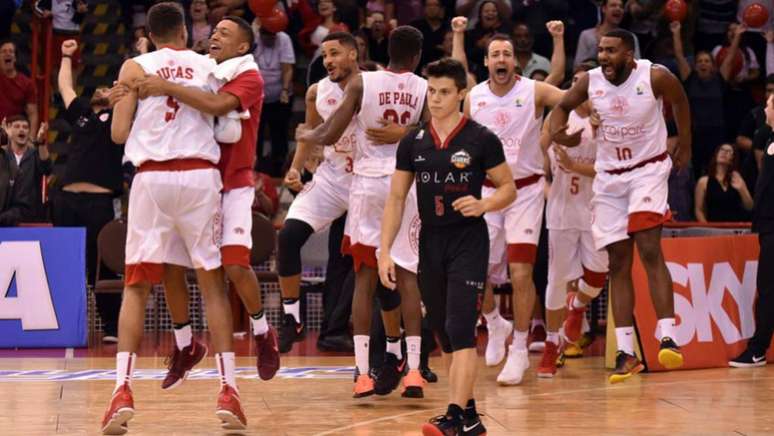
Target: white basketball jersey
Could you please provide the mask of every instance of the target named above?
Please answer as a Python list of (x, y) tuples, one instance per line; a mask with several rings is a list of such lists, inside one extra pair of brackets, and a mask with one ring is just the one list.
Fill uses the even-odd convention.
[(397, 148), (398, 144), (375, 145), (364, 136), (367, 129), (381, 127), (379, 120), (386, 119), (404, 126), (416, 124), (420, 121), (427, 92), (427, 84), (426, 80), (410, 72), (399, 73), (384, 70), (380, 71), (361, 73), (363, 85), (363, 94), (359, 112), (356, 117), (358, 122), (358, 137), (354, 154), (354, 173), (368, 177), (380, 177), (394, 173)]
[[(220, 149), (214, 139), (213, 126), (213, 117), (177, 101), (171, 97), (159, 96), (139, 100), (134, 121), (125, 148), (125, 152), (130, 161), (137, 167), (146, 161), (164, 161), (183, 158), (199, 158), (218, 163), (220, 156)], [(147, 74), (154, 74), (180, 85), (207, 90), (207, 78), (217, 64), (212, 59), (189, 50), (175, 50), (168, 48), (164, 48), (133, 58)]]
[(589, 85), (588, 94), (594, 109), (599, 112), (601, 120), (597, 144), (598, 149), (595, 167), (597, 172), (628, 168), (665, 152), (666, 148), (667, 130), (662, 110), (663, 104), (661, 98), (656, 98), (651, 87), (651, 62), (647, 60), (636, 60), (636, 66), (625, 82), (617, 86), (609, 82), (604, 76), (600, 67), (589, 71)]
[[(357, 129), (357, 121), (353, 118), (338, 141), (333, 146), (325, 146), (323, 150), (324, 160), (317, 169), (316, 176), (322, 176), (334, 183), (350, 184), (353, 167), (353, 149), (358, 138), (356, 133)], [(316, 108), (323, 120), (327, 120), (340, 105), (343, 100), (344, 92), (338, 84), (331, 81), (328, 76), (317, 82)]]
[(535, 81), (524, 77), (519, 77), (511, 90), (506, 95), (499, 97), (491, 92), (488, 80), (475, 86), (470, 92), (470, 115), (473, 120), (485, 126), (494, 132), (502, 142), (507, 162), (515, 180), (544, 173), (542, 152), (539, 144), (543, 115), (536, 116), (535, 109)]
[[(567, 171), (558, 165), (554, 149), (557, 144), (552, 144), (548, 151), (553, 179), (548, 196), (546, 210), (546, 224), (548, 229), (572, 229), (584, 231), (591, 231), (591, 203), (593, 178)], [(572, 161), (594, 165), (596, 153), (596, 144), (593, 136), (592, 127), (588, 118), (582, 118), (573, 111), (570, 115), (568, 121), (568, 132), (573, 133), (582, 129), (581, 142), (577, 147), (564, 147)]]

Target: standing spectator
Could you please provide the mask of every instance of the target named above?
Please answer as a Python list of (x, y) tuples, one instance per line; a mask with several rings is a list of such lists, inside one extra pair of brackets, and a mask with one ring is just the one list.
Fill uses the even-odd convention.
[(424, 8), (424, 17), (411, 22), (410, 25), (418, 29), (423, 35), (423, 45), (420, 63), (416, 71), (421, 71), (427, 64), (443, 57), (443, 48), (444, 36), (449, 29), (449, 21), (445, 19), (445, 13), (440, 0), (422, 0)]
[[(574, 63), (575, 66), (587, 60), (596, 59), (597, 55), (597, 47), (601, 36), (608, 32), (619, 28), (624, 16), (624, 4), (623, 0), (602, 0), (602, 5), (601, 9), (602, 17), (602, 22), (595, 27), (584, 30), (579, 36)], [(640, 59), (640, 45), (635, 35), (635, 59)]]
[(320, 0), (318, 4), (318, 13), (321, 20), (310, 36), (311, 43), (315, 48), (315, 56), (320, 55), (320, 46), (323, 40), (329, 33), (340, 31), (348, 33), (349, 29), (345, 24), (341, 23), (337, 16), (337, 9), (334, 2), (331, 0)]
[(188, 32), (189, 36), (188, 46), (193, 50), (201, 54), (206, 54), (209, 49), (209, 38), (212, 31), (212, 27), (208, 21), (208, 8), (206, 0), (193, 0), (190, 5), (189, 12)]
[(718, 64), (721, 64), (725, 57), (729, 57), (733, 58), (733, 64), (732, 77), (733, 81), (740, 83), (752, 81), (756, 80), (760, 74), (760, 67), (757, 57), (752, 49), (746, 44), (742, 42), (742, 36), (747, 30), (745, 26), (735, 22), (729, 24), (726, 35), (726, 40), (713, 48), (712, 54)]
[(745, 182), (737, 170), (738, 162), (734, 147), (730, 144), (723, 144), (716, 149), (708, 168), (708, 174), (698, 179), (695, 191), (695, 212), (697, 221), (704, 223), (709, 222), (737, 222), (749, 220), (750, 212), (753, 207), (753, 200)]
[[(474, 28), (478, 23), (481, 17), (480, 11), (482, 4), (486, 1), (491, 1), (494, 3), (500, 17), (504, 20), (508, 20), (512, 14), (512, 0), (456, 0), (455, 7), (457, 16), (464, 16), (468, 18), (470, 28)], [(524, 0), (516, 0), (520, 2)]]
[(43, 177), (51, 173), (51, 167), (49, 151), (45, 141), (48, 130), (46, 122), (41, 124), (35, 138), (31, 138), (30, 123), (24, 115), (15, 115), (5, 119), (2, 128), (7, 133), (9, 144), (5, 147), (6, 157), (10, 165), (12, 177), (15, 178), (19, 172), (24, 175), (24, 180), (30, 180), (32, 185), (32, 200), (31, 213), (27, 218), (33, 221), (40, 221), (45, 220), (45, 212), (43, 207), (42, 188)]
[[(762, 151), (754, 144), (759, 137), (757, 133), (766, 123), (765, 110), (765, 104), (756, 107), (749, 112), (742, 121), (741, 125), (736, 137), (736, 147), (740, 154), (741, 173), (748, 187), (755, 187), (757, 179), (759, 166), (762, 156)], [(774, 74), (770, 74), (766, 77), (765, 90), (766, 102), (770, 96), (774, 95)], [(765, 140), (765, 136), (761, 139)]]
[(15, 226), (29, 218), (31, 213), (33, 201), (34, 191), (36, 184), (32, 178), (20, 172), (13, 172), (12, 170), (9, 153), (6, 149), (0, 147), (0, 227), (8, 227)]
[[(552, 52), (552, 48), (553, 38), (544, 24), (550, 21), (561, 21), (569, 24), (570, 20), (576, 19), (576, 17), (570, 15), (570, 3), (582, 3), (589, 0), (551, 0), (527, 1), (521, 0), (513, 3), (513, 22), (524, 22), (530, 30), (534, 43), (534, 51), (543, 56), (548, 57)], [(593, 22), (590, 25), (583, 28), (584, 29), (596, 23), (596, 15)], [(573, 40), (577, 39), (577, 34)]]
[(475, 74), (479, 82), (485, 80), (488, 76), (488, 70), (483, 64), (490, 37), (498, 33), (509, 35), (511, 34), (512, 27), (508, 19), (509, 15), (502, 15), (494, 0), (484, 0), (479, 4), (478, 13), (478, 20), (474, 27), (466, 32), (465, 39), (465, 49), (468, 59), (468, 66)]
[(641, 46), (642, 52), (647, 55), (649, 52), (650, 44), (655, 40), (658, 33), (658, 29), (662, 15), (662, 10), (663, 2), (656, 0), (628, 0), (625, 5), (625, 11), (628, 18), (628, 29), (632, 31), (636, 36)]
[(33, 81), (27, 76), (17, 70), (16, 65), (16, 45), (12, 42), (7, 40), (0, 42), (0, 68), (2, 72), (0, 76), (0, 120), (16, 115), (25, 114), (29, 122), (31, 131), (37, 131), (39, 124), (39, 119), (36, 88)]
[[(78, 49), (76, 40), (68, 40), (61, 45), (62, 61), (58, 76), (58, 85), (65, 109), (64, 117), (73, 128), (66, 164), (60, 185), (62, 190), (55, 199), (52, 211), (52, 220), (55, 226), (86, 228), (86, 263), (88, 284), (93, 286), (96, 280), (97, 260), (97, 238), (101, 229), (115, 217), (113, 199), (121, 194), (123, 188), (122, 171), (123, 146), (113, 143), (110, 134), (112, 114), (108, 99), (109, 90), (103, 87), (97, 88), (91, 98), (78, 97), (74, 89), (71, 57)], [(115, 342), (119, 309), (121, 304), (121, 294), (102, 294), (95, 294), (97, 308), (104, 326), (103, 342)], [(101, 269), (103, 275), (110, 274), (104, 264)]]
[(382, 65), (387, 65), (389, 60), (387, 30), (385, 19), (385, 15), (381, 12), (370, 12), (366, 22), (365, 27), (361, 30), (367, 39), (368, 49), (370, 60), (378, 63)]
[(696, 0), (698, 8), (698, 17), (694, 44), (697, 50), (710, 50), (717, 45), (722, 44), (725, 38), (729, 24), (736, 20), (738, 0)]
[(521, 71), (521, 75), (525, 77), (531, 78), (533, 72), (538, 71), (542, 71), (548, 74), (551, 70), (550, 60), (533, 52), (534, 41), (529, 28), (525, 23), (518, 23), (514, 25), (513, 35), (513, 39), (516, 62)]
[[(271, 144), (270, 155), (270, 161), (263, 171), (275, 177), (281, 176), (281, 168), (288, 151), (288, 134), (291, 111), (293, 70), (295, 62), (295, 58), (291, 38), (284, 32), (273, 33), (261, 27), (256, 43), (256, 47), (253, 53), (264, 80), (264, 102), (262, 108), (257, 147), (257, 156), (263, 156), (263, 146), (266, 129), (268, 126)], [(258, 158), (258, 166), (262, 165), (262, 159)]]
[[(64, 41), (72, 39), (79, 42), (81, 30), (81, 24), (85, 15), (88, 11), (88, 3), (84, 0), (37, 0), (35, 3), (35, 12), (44, 18), (53, 18), (53, 29), (52, 50), (50, 54), (53, 58), (52, 66), (56, 69), (59, 65), (61, 60), (61, 52), (59, 48)], [(77, 68), (80, 63), (80, 50), (72, 55), (72, 66)]]

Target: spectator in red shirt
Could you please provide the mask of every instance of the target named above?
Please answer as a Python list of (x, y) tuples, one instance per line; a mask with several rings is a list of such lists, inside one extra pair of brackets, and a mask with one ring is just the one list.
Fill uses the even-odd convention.
[(279, 207), (279, 195), (271, 176), (265, 173), (255, 172), (255, 199), (252, 207), (253, 211), (262, 213), (271, 219), (276, 213)]
[(30, 131), (37, 132), (39, 127), (39, 120), (36, 89), (32, 80), (27, 76), (18, 71), (16, 67), (16, 45), (11, 41), (0, 41), (0, 69), (2, 73), (0, 77), (0, 120), (17, 115), (25, 115), (30, 124)]

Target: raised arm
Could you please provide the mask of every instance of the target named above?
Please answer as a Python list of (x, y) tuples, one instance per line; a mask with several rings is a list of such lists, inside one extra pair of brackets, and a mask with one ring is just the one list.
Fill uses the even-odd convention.
[(661, 66), (656, 65), (651, 70), (651, 80), (654, 93), (657, 97), (662, 97), (671, 103), (675, 120), (677, 125), (678, 135), (678, 147), (674, 156), (674, 163), (677, 168), (681, 169), (687, 165), (691, 158), (691, 153), (692, 141), (690, 107), (688, 99), (684, 89), (680, 81), (667, 69)]
[(553, 108), (560, 103), (565, 92), (555, 86), (545, 82), (535, 82), (535, 98), (536, 114), (538, 117), (542, 117), (545, 108)]
[(685, 57), (681, 32), (681, 24), (679, 21), (670, 22), (670, 29), (672, 33), (673, 47), (681, 81), (685, 81), (691, 73), (692, 69), (689, 63)]
[(296, 141), (306, 142), (309, 145), (330, 145), (336, 143), (346, 129), (359, 108), (363, 93), (363, 84), (361, 75), (357, 75), (349, 81), (345, 89), (343, 101), (337, 110), (324, 122), (315, 128), (311, 129), (306, 126), (300, 126), (296, 133)]
[(72, 61), (71, 57), (78, 47), (76, 40), (65, 40), (61, 46), (62, 58), (58, 78), (58, 85), (59, 91), (64, 103), (65, 109), (69, 107), (72, 102), (77, 96), (74, 88), (72, 76)]
[(564, 22), (556, 20), (558, 21), (549, 21), (546, 25), (547, 28), (552, 37), (553, 43), (553, 52), (551, 58), (550, 74), (546, 77), (545, 82), (555, 86), (560, 86), (565, 77), (566, 59), (564, 40)]
[(119, 74), (118, 82), (130, 88), (129, 92), (115, 104), (113, 114), (111, 125), (111, 137), (114, 143), (119, 144), (124, 144), (129, 136), (138, 101), (137, 92), (133, 85), (135, 81), (141, 79), (145, 75), (143, 70), (137, 63), (132, 60), (127, 60), (124, 63)]
[(467, 17), (459, 16), (453, 18), (451, 22), (452, 32), (453, 30), (452, 53), (452, 58), (461, 62), (468, 73), (469, 69), (465, 47), (465, 32), (467, 28), (468, 21)]
[(409, 171), (401, 170), (396, 170), (392, 175), (390, 191), (386, 201), (382, 221), (380, 246), (379, 271), (380, 279), (383, 285), (392, 290), (396, 289), (395, 268), (394, 263), (391, 258), (391, 249), (401, 224), (406, 198), (414, 179), (414, 173)]

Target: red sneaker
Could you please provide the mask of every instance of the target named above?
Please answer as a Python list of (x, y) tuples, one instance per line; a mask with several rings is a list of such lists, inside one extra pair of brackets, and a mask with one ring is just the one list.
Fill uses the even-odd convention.
[(241, 430), (246, 429), (247, 421), (242, 408), (239, 395), (235, 389), (228, 385), (223, 385), (219, 394), (215, 414), (222, 422), (222, 428), (228, 430)]
[(104, 415), (101, 429), (103, 435), (124, 435), (128, 430), (127, 423), (133, 416), (135, 412), (133, 402), (132, 392), (127, 382), (125, 383), (113, 393), (109, 406)]
[(262, 335), (254, 336), (256, 348), (257, 366), (258, 375), (263, 380), (269, 380), (274, 377), (280, 366), (280, 357), (278, 345), (277, 332), (273, 327), (269, 327), (268, 332)]
[(580, 339), (582, 335), (581, 331), (582, 327), (583, 319), (585, 316), (586, 306), (580, 309), (573, 307), (573, 301), (577, 296), (575, 292), (567, 294), (567, 316), (563, 325), (564, 335), (568, 342), (573, 343), (577, 343)]
[(557, 359), (559, 355), (559, 347), (551, 341), (546, 341), (541, 361), (537, 370), (537, 376), (541, 378), (551, 378), (557, 373)]
[(179, 350), (176, 345), (173, 351), (164, 362), (168, 365), (168, 372), (162, 383), (162, 389), (172, 389), (180, 385), (186, 378), (192, 368), (197, 364), (206, 356), (208, 351), (207, 347), (194, 339), (192, 339), (191, 345), (187, 346), (183, 350)]

